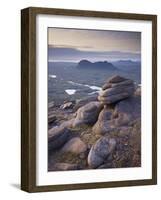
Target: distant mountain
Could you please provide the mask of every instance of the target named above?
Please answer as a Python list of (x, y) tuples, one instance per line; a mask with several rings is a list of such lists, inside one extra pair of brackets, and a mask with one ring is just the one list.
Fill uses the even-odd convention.
[(117, 70), (117, 69), (112, 63), (105, 61), (101, 62), (103, 61), (95, 62), (91, 62), (87, 60), (82, 60), (78, 63), (77, 68), (82, 69), (97, 69), (101, 70), (99, 69), (108, 70)]
[(112, 62), (113, 65), (119, 69), (125, 71), (135, 71), (140, 70), (141, 66), (141, 62), (139, 61), (125, 60), (120, 60), (118, 61)]
[(90, 48), (85, 50), (80, 50), (79, 48), (58, 46), (54, 45), (48, 45), (48, 56), (49, 60), (54, 60), (65, 61), (65, 60), (77, 62), (79, 60), (83, 60), (85, 59), (93, 62), (105, 60), (129, 60), (127, 59), (136, 60), (140, 60), (141, 58), (141, 53), (116, 51), (97, 51), (92, 50), (91, 52)]

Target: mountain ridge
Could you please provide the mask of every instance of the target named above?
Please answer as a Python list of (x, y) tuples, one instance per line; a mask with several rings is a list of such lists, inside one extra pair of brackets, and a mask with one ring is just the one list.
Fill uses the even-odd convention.
[(84, 60), (86, 59), (82, 60), (77, 64), (77, 68), (82, 69), (97, 69), (112, 70), (117, 70), (117, 68), (111, 63), (107, 61), (103, 61), (91, 62), (88, 60)]

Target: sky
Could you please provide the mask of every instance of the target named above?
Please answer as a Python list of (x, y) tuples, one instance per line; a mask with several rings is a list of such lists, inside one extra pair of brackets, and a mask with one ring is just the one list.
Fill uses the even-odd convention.
[(118, 31), (98, 30), (71, 29), (55, 28), (48, 28), (49, 60), (60, 61), (72, 61), (77, 62), (83, 59), (87, 59), (91, 61), (100, 61), (105, 60), (109, 61), (120, 60), (141, 60), (141, 33), (137, 32)]

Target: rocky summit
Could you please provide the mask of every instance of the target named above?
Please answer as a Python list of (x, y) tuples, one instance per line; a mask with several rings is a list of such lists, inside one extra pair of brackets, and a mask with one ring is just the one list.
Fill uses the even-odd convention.
[(128, 167), (141, 167), (141, 85), (134, 85), (134, 81), (117, 75), (109, 78), (103, 86), (99, 94), (85, 98), (70, 101), (58, 106), (52, 102), (51, 106), (49, 106), (48, 125), (48, 171), (54, 171), (74, 170), (91, 169), (117, 168)]
[(98, 98), (99, 101), (104, 104), (104, 105), (109, 104), (115, 103), (119, 101), (129, 97), (133, 95), (135, 89), (133, 81), (117, 75), (118, 76), (114, 76), (107, 80), (107, 82), (103, 85), (102, 90), (99, 95)]

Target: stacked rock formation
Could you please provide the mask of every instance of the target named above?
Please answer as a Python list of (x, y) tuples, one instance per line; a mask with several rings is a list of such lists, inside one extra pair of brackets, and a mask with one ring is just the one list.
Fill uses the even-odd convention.
[(112, 77), (103, 85), (102, 90), (99, 95), (98, 98), (99, 101), (105, 105), (107, 104), (111, 104), (117, 102), (130, 96), (133, 94), (135, 89), (133, 81), (117, 75)]
[[(98, 99), (104, 106), (98, 117), (98, 119), (92, 129), (94, 133), (104, 135), (110, 131), (117, 127), (124, 126), (126, 126), (129, 122), (135, 118), (140, 117), (140, 99), (136, 97), (133, 95), (135, 90), (134, 82), (131, 80), (117, 75), (112, 77), (103, 85), (102, 90), (99, 95)], [(111, 108), (111, 105), (115, 105), (113, 106)]]

